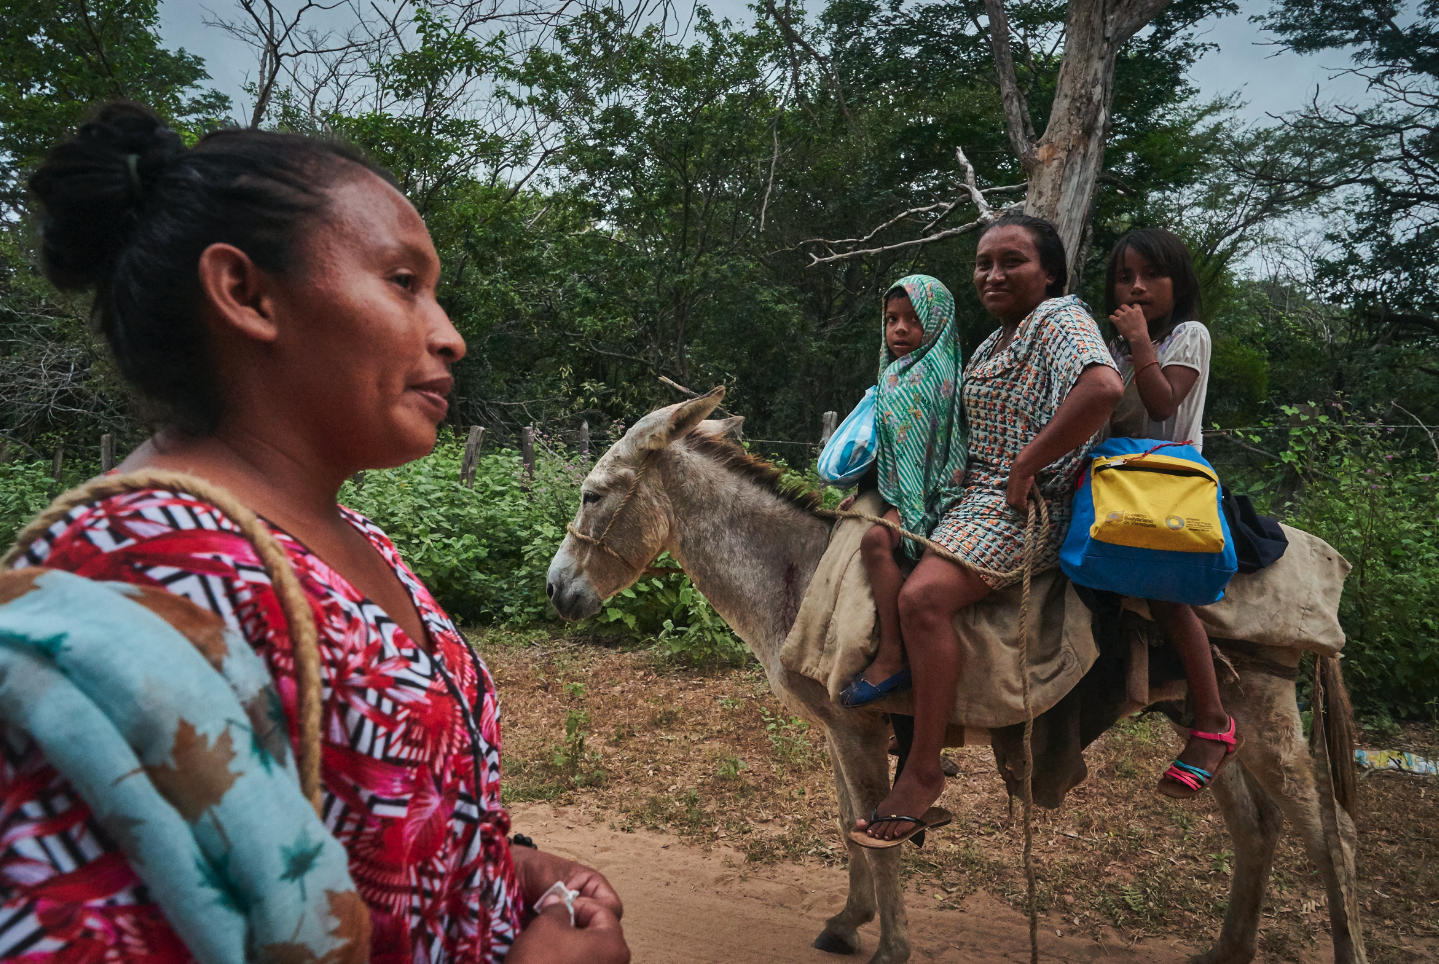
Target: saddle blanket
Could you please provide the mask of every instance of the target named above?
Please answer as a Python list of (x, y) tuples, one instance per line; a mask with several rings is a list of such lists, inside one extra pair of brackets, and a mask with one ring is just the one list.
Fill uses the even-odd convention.
[[(1338, 620), (1339, 599), (1350, 564), (1321, 538), (1285, 525), (1290, 547), (1276, 563), (1255, 573), (1235, 575), (1222, 601), (1195, 609), (1210, 636), (1335, 656), (1343, 646), (1344, 634)], [(878, 647), (878, 620), (872, 592), (861, 554), (861, 542), (871, 523), (847, 518), (836, 523), (828, 548), (807, 589), (796, 620), (781, 650), (782, 666), (826, 685), (832, 701), (873, 659)], [(960, 644), (961, 668), (952, 723), (956, 727), (991, 729), (1024, 722), (1019, 624), (1022, 583), (995, 592), (955, 616), (954, 627)], [(1032, 577), (1029, 637), (1032, 709), (1036, 717), (1057, 704), (1087, 672), (1100, 654), (1091, 626), (1091, 614), (1057, 567)], [(912, 714), (912, 692), (890, 695), (872, 706), (887, 713)], [(884, 505), (876, 491), (858, 498), (853, 509), (878, 516)], [(1125, 598), (1124, 606), (1149, 619), (1145, 600)]]
[[(1240, 640), (1276, 648), (1306, 650), (1321, 656), (1337, 656), (1346, 640), (1337, 614), (1345, 580), (1352, 566), (1341, 554), (1320, 537), (1280, 523), (1289, 543), (1286, 552), (1272, 564), (1253, 573), (1234, 575), (1220, 601), (1194, 609), (1210, 638)], [(1146, 600), (1124, 598), (1124, 607), (1147, 619), (1152, 619)]]
[[(781, 650), (781, 662), (787, 669), (825, 684), (833, 700), (873, 659), (878, 647), (878, 620), (872, 592), (861, 555), (861, 542), (871, 523), (846, 518), (835, 525), (828, 548), (807, 589), (794, 624)], [(1019, 636), (1021, 582), (994, 592), (956, 615), (953, 624), (961, 646), (961, 671), (952, 723), (956, 726), (987, 729), (1021, 723), (1025, 719)], [(1028, 655), (1031, 669), (1031, 703), (1036, 716), (1053, 706), (1084, 676), (1099, 654), (1092, 634), (1090, 613), (1057, 567), (1035, 575), (1032, 581)], [(887, 696), (872, 707), (887, 712), (912, 715), (912, 692)], [(884, 504), (876, 491), (858, 498), (853, 509), (879, 516)]]

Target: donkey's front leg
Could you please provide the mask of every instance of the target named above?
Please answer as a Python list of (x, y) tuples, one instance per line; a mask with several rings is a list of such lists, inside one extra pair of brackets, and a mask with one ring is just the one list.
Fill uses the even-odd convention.
[(1258, 929), (1263, 902), (1271, 872), (1274, 852), (1283, 821), (1283, 813), (1267, 792), (1239, 765), (1231, 763), (1211, 786), (1228, 828), (1235, 859), (1228, 905), (1218, 942), (1208, 951), (1190, 959), (1190, 964), (1248, 964), (1256, 955)]
[(867, 849), (848, 839), (848, 831), (861, 815), (866, 815), (884, 796), (888, 788), (888, 766), (885, 748), (887, 732), (881, 715), (848, 711), (831, 720), (827, 740), (840, 802), (840, 818), (849, 858), (850, 884), (847, 902), (843, 910), (829, 921), (813, 946), (830, 952), (852, 954), (859, 950), (858, 927), (874, 918), (877, 907), (880, 918), (880, 942), (870, 964), (902, 964), (910, 958), (910, 945), (900, 877), (899, 847), (882, 850)]

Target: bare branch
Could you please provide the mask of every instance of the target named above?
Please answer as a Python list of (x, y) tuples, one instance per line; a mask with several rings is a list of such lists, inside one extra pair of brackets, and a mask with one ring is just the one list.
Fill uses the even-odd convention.
[(771, 159), (769, 175), (763, 198), (758, 230), (762, 234), (765, 229), (767, 210), (772, 191), (777, 163), (781, 152), (778, 136), (778, 122), (783, 113), (789, 90), (788, 86), (780, 103), (779, 109), (772, 118), (773, 152)]
[(823, 257), (811, 254), (811, 266), (862, 257), (922, 245), (972, 232), (984, 226), (992, 218), (981, 218), (961, 226), (932, 235), (874, 248), (848, 251)]
[[(797, 248), (809, 244), (822, 245), (832, 253), (822, 257), (809, 251), (810, 267), (820, 264), (829, 263), (914, 247), (954, 237), (977, 230), (1018, 205), (1008, 205), (995, 210), (985, 194), (1017, 190), (1026, 185), (1010, 185), (980, 189), (977, 183), (976, 172), (961, 148), (956, 147), (956, 157), (964, 171), (961, 197), (949, 202), (937, 202), (929, 205), (912, 207), (901, 212), (880, 225), (861, 238), (837, 240), (812, 239), (798, 243)], [(916, 238), (881, 246), (861, 249), (854, 246), (868, 242), (887, 229), (917, 215), (938, 212)], [(965, 200), (975, 204), (979, 216), (973, 221), (958, 227), (935, 232), (937, 225)], [(849, 249), (835, 254), (834, 248), (848, 244)]]
[(1161, 12), (1163, 8), (1169, 4), (1171, 0), (1123, 0), (1110, 16), (1109, 25), (1112, 45), (1116, 48), (1123, 44)]
[(1411, 412), (1402, 406), (1395, 400), (1391, 400), (1391, 405), (1395, 408), (1409, 416), (1428, 436), (1435, 451), (1436, 458), (1436, 462), (1439, 462), (1439, 442), (1436, 438), (1434, 431)]
[[(779, 27), (787, 42), (791, 47), (798, 46), (813, 58), (820, 66), (834, 86), (836, 97), (847, 123), (856, 134), (861, 134), (859, 129), (848, 109), (841, 81), (830, 60), (813, 47), (794, 29), (788, 16), (788, 3), (784, 16), (779, 12), (773, 0), (765, 0), (766, 9)], [(796, 82), (798, 69), (796, 62)]]
[(989, 22), (989, 32), (996, 65), (996, 72), (1000, 87), (1007, 129), (1013, 149), (1027, 171), (1034, 162), (1035, 132), (1025, 97), (1020, 90), (1014, 66), (1010, 43), (1011, 33), (1002, 0), (984, 0)]

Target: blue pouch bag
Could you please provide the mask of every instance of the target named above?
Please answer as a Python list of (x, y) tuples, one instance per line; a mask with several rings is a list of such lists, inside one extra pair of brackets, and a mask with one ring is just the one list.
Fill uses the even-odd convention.
[(857, 406), (846, 418), (827, 442), (818, 460), (817, 471), (821, 479), (828, 484), (840, 488), (847, 488), (856, 484), (877, 458), (878, 446), (875, 428), (875, 410), (874, 395), (875, 389), (871, 387)]
[(1112, 438), (1097, 446), (1078, 483), (1070, 526), (1060, 553), (1060, 568), (1075, 584), (1135, 597), (1201, 605), (1217, 602), (1237, 568), (1237, 551), (1222, 509), (1221, 486), (1212, 467), (1193, 446), (1148, 439)]

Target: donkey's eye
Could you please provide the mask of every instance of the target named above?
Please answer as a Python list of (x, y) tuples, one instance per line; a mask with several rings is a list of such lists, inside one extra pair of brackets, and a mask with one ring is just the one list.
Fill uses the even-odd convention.
[(590, 492), (584, 492), (582, 495), (582, 502), (587, 505), (595, 503), (599, 501), (601, 497), (598, 493)]

